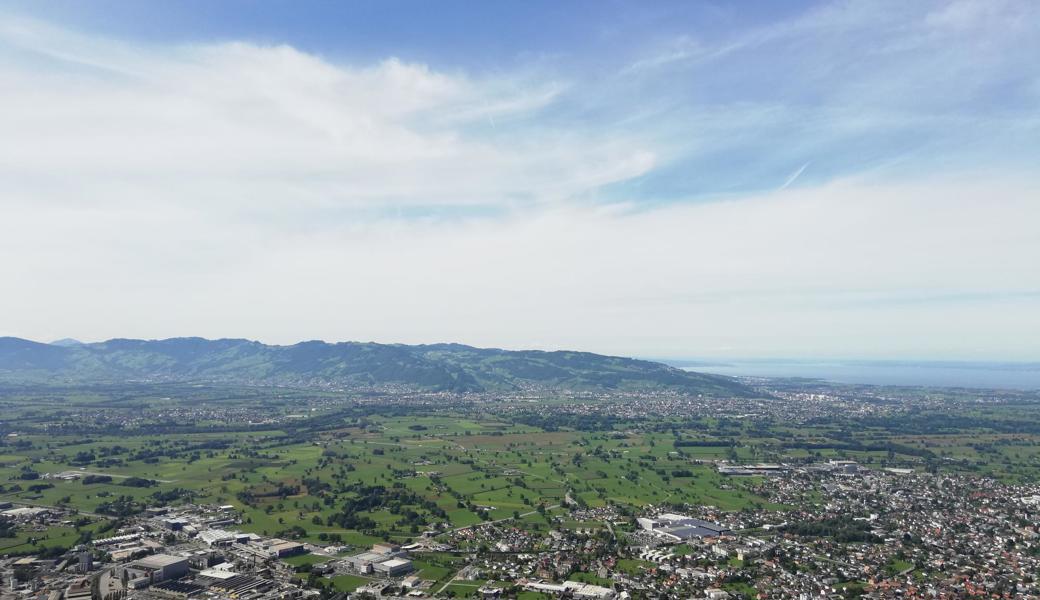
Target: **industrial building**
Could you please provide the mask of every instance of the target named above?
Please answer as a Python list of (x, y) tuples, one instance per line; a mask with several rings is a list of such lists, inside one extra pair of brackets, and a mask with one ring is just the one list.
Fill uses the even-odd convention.
[(158, 593), (159, 595), (168, 596), (176, 598), (188, 598), (201, 594), (205, 589), (203, 586), (193, 583), (178, 581), (165, 581), (154, 585), (150, 588), (153, 593)]
[(276, 538), (272, 538), (264, 545), (272, 557), (280, 558), (305, 553), (306, 549), (302, 543)]
[(128, 584), (135, 589), (159, 582), (180, 578), (189, 573), (189, 560), (184, 557), (161, 554), (157, 554), (134, 561), (125, 567)]
[(208, 529), (199, 533), (198, 538), (209, 547), (226, 547), (236, 543), (247, 543), (253, 541), (258, 541), (263, 538), (253, 533), (244, 533), (219, 529)]
[(352, 566), (355, 571), (363, 574), (380, 573), (390, 576), (398, 576), (411, 572), (414, 568), (411, 561), (406, 558), (407, 554), (398, 546), (390, 544), (375, 544), (370, 551), (360, 553), (346, 558), (346, 562)]
[(378, 573), (382, 573), (388, 576), (394, 577), (406, 574), (413, 570), (412, 560), (403, 558), (394, 558), (381, 562), (374, 563), (372, 566), (374, 571)]
[(653, 518), (640, 517), (636, 520), (643, 529), (667, 541), (680, 542), (698, 538), (713, 537), (726, 534), (729, 530), (724, 526), (699, 519), (672, 513), (666, 513)]
[(235, 551), (264, 560), (271, 558), (281, 558), (306, 553), (306, 548), (302, 543), (276, 538), (265, 539), (249, 534), (243, 534), (250, 539), (247, 543), (232, 542), (231, 546)]
[(90, 600), (92, 596), (91, 578), (83, 578), (73, 582), (65, 590), (65, 596), (66, 600)]
[(534, 581), (523, 584), (526, 589), (546, 594), (565, 595), (575, 598), (593, 600), (609, 600), (616, 597), (615, 591), (606, 587), (574, 581), (566, 581), (560, 584)]

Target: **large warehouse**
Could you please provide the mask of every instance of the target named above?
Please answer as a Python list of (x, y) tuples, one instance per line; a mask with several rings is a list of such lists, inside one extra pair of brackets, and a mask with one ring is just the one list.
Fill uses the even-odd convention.
[(184, 557), (161, 554), (157, 554), (137, 560), (124, 567), (131, 587), (135, 589), (150, 584), (182, 577), (189, 573), (189, 560)]
[(406, 558), (408, 554), (401, 550), (399, 546), (386, 544), (375, 544), (370, 551), (364, 552), (345, 558), (346, 562), (352, 566), (354, 570), (361, 574), (382, 573), (388, 576), (397, 576), (405, 574), (414, 569), (412, 562)]
[(728, 529), (724, 526), (688, 516), (671, 513), (666, 513), (653, 518), (643, 517), (636, 519), (640, 526), (645, 530), (668, 541), (680, 542), (698, 538), (713, 537), (728, 533)]

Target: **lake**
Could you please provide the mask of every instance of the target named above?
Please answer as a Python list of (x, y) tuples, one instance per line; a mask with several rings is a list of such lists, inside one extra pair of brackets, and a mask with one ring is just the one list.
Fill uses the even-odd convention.
[(1040, 363), (930, 362), (894, 361), (825, 361), (797, 360), (720, 360), (697, 363), (687, 362), (680, 366), (687, 370), (735, 376), (784, 377), (801, 377), (827, 380), (842, 383), (892, 385), (1012, 389), (1040, 389)]

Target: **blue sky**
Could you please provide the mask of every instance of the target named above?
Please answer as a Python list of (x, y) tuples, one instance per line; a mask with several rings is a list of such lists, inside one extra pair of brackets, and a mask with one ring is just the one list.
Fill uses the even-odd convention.
[(1036, 167), (1040, 154), (1040, 6), (1022, 1), (962, 0), (947, 2), (491, 2), (0, 2), (0, 125), (8, 142), (0, 151), (0, 174), (8, 183), (0, 226), (1, 276), (24, 284), (0, 303), (11, 319), (2, 332), (34, 338), (191, 335), (251, 337), (281, 343), (310, 338), (420, 342), (449, 340), (510, 347), (571, 348), (656, 356), (805, 356), (1035, 360), (1040, 353), (1040, 233)]
[(586, 1), (565, 3), (546, 1), (500, 3), (396, 1), (322, 2), (265, 1), (231, 0), (219, 3), (202, 0), (147, 2), (127, 0), (86, 3), (68, 0), (43, 3), (29, 1), (7, 2), (12, 12), (33, 15), (64, 26), (93, 31), (99, 34), (144, 42), (219, 42), (231, 39), (247, 39), (259, 43), (286, 44), (339, 61), (364, 63), (391, 55), (445, 69), (460, 68), (497, 71), (537, 57), (558, 57), (577, 67), (608, 67), (611, 62), (638, 57), (645, 44), (666, 43), (695, 29), (702, 35), (723, 39), (726, 34), (751, 26), (767, 25), (776, 19), (797, 16), (811, 4), (766, 2), (722, 3)]

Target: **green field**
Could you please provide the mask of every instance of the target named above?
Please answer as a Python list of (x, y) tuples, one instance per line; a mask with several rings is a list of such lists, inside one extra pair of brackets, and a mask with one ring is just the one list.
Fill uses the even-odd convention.
[[(433, 527), (456, 528), (523, 515), (518, 524), (538, 528), (546, 523), (540, 511), (567, 516), (555, 510), (567, 495), (591, 507), (616, 505), (636, 512), (648, 504), (712, 506), (730, 511), (748, 508), (787, 509), (758, 494), (759, 477), (730, 478), (719, 475), (713, 462), (808, 462), (847, 457), (875, 468), (890, 466), (979, 472), (1010, 480), (1034, 480), (1040, 472), (1040, 446), (1035, 415), (1025, 406), (966, 408), (953, 427), (929, 427), (929, 416), (859, 422), (855, 427), (832, 418), (805, 425), (718, 417), (616, 419), (591, 425), (569, 416), (566, 426), (547, 427), (538, 413), (520, 412), (510, 417), (494, 410), (430, 406), (357, 405), (323, 392), (173, 386), (62, 391), (8, 391), (1, 397), (7, 413), (0, 452), (0, 500), (32, 505), (68, 507), (93, 517), (95, 526), (20, 533), (6, 540), (8, 552), (19, 553), (38, 547), (70, 546), (106, 519), (138, 514), (143, 508), (188, 501), (232, 505), (241, 510), (243, 531), (360, 548), (384, 540), (407, 542)], [(425, 564), (420, 575), (440, 582), (449, 566)], [(602, 530), (604, 523), (565, 520), (564, 528)], [(59, 480), (51, 476), (72, 470), (92, 479)], [(292, 560), (297, 567), (321, 560), (307, 555)]]

